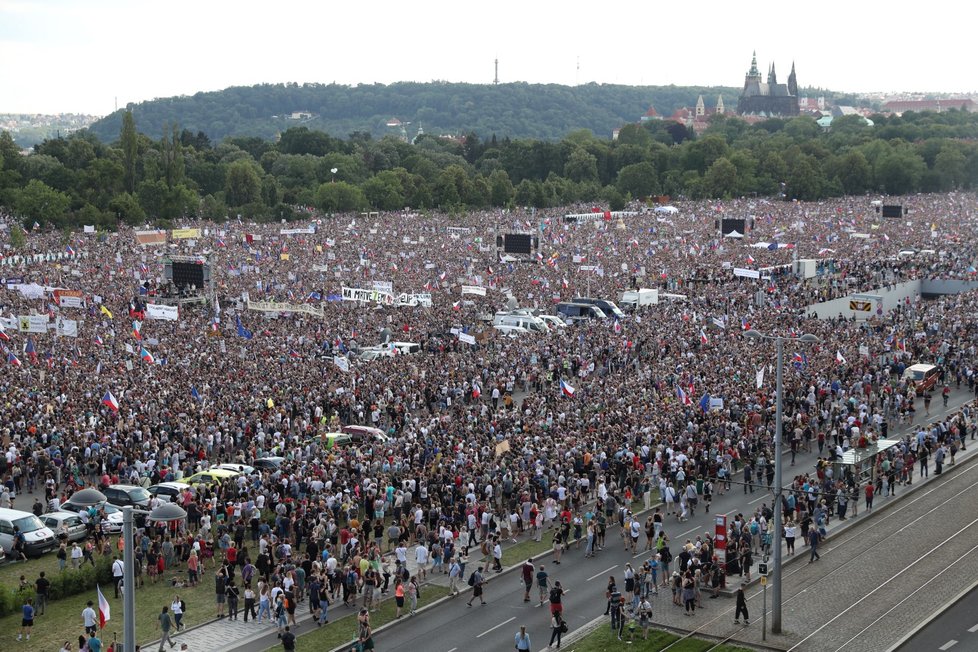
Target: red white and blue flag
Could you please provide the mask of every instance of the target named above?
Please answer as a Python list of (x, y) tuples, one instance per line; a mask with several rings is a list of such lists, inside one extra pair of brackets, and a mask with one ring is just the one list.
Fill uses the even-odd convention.
[(561, 379), (560, 382), (560, 387), (561, 391), (565, 396), (572, 397), (574, 396), (576, 389)]
[(119, 412), (119, 404), (116, 398), (112, 394), (110, 390), (107, 390), (101, 401), (101, 403), (109, 408), (114, 412)]

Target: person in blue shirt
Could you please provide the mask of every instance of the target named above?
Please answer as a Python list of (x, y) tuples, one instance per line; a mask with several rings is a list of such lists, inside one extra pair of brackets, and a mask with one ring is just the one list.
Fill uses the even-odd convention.
[(30, 641), (31, 630), (33, 626), (34, 616), (35, 611), (32, 598), (27, 598), (22, 608), (22, 632), (17, 636), (17, 640), (21, 641), (24, 635), (26, 635), (26, 640)]
[(102, 652), (102, 642), (97, 636), (95, 632), (92, 632), (88, 641), (88, 648), (89, 652)]
[(521, 652), (528, 652), (531, 648), (531, 644), (529, 635), (526, 630), (526, 626), (521, 626), (519, 631), (515, 634), (515, 649)]

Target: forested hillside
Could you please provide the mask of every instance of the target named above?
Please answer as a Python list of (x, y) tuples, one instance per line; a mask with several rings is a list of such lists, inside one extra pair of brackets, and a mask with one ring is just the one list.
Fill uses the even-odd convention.
[[(190, 96), (159, 99), (130, 106), (141, 132), (158, 139), (166, 126), (177, 125), (192, 132), (202, 131), (216, 142), (230, 136), (256, 136), (269, 139), (297, 124), (343, 138), (355, 132), (369, 133), (376, 138), (392, 132), (386, 123), (394, 118), (410, 125), (405, 128), (412, 138), (420, 125), (426, 133), (457, 135), (474, 133), (481, 137), (556, 140), (577, 129), (588, 129), (600, 137), (608, 137), (614, 128), (637, 120), (652, 105), (661, 115), (671, 115), (677, 108), (694, 105), (700, 93), (711, 108), (721, 93), (727, 107), (735, 106), (740, 89), (727, 87), (628, 86), (591, 84), (572, 86), (515, 83), (492, 85), (405, 82), (386, 85), (267, 84), (248, 87), (234, 87), (215, 92), (203, 92)], [(124, 110), (120, 110), (92, 125), (91, 130), (105, 143), (118, 138)], [(312, 118), (289, 119), (294, 112), (311, 112)]]

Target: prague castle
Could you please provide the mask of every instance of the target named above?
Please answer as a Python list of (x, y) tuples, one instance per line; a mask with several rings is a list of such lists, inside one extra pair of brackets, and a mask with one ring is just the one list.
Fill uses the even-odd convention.
[(769, 117), (783, 117), (799, 115), (798, 91), (795, 70), (793, 65), (786, 84), (778, 83), (774, 64), (770, 64), (766, 84), (759, 70), (755, 52), (752, 59), (751, 66), (745, 77), (744, 87), (737, 105), (737, 113), (741, 115), (751, 115)]

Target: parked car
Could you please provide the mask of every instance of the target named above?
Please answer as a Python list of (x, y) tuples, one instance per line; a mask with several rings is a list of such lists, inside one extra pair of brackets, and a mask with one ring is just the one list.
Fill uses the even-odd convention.
[[(121, 510), (113, 505), (107, 502), (95, 507), (102, 515), (100, 523), (103, 531), (108, 534), (114, 534), (121, 533), (123, 529), (123, 522), (124, 518)], [(61, 510), (73, 512), (77, 514), (83, 511), (87, 511), (88, 507), (76, 504), (69, 499), (60, 505)]]
[(72, 542), (84, 540), (87, 536), (87, 528), (78, 513), (65, 510), (60, 510), (53, 512), (45, 513), (39, 517), (43, 524), (54, 532), (56, 538), (60, 541)]
[(573, 303), (591, 304), (599, 307), (606, 316), (618, 318), (624, 318), (625, 314), (614, 302), (607, 300), (592, 298), (577, 297), (573, 301)]
[(280, 456), (268, 456), (270, 457), (258, 458), (252, 461), (255, 469), (276, 472), (285, 460), (285, 458)]
[(184, 482), (172, 481), (161, 482), (148, 488), (150, 494), (157, 497), (163, 502), (172, 502), (191, 486)]
[(208, 470), (199, 472), (184, 479), (184, 481), (192, 486), (201, 485), (206, 485), (208, 486), (216, 484), (230, 478), (234, 478), (241, 474), (239, 472), (226, 469), (217, 468), (213, 468)]
[(0, 545), (8, 555), (13, 553), (15, 542), (15, 534), (17, 530), (24, 535), (25, 546), (24, 553), (30, 557), (39, 556), (58, 547), (58, 542), (53, 532), (36, 516), (30, 512), (4, 508), (0, 508)]
[(341, 432), (351, 435), (354, 443), (371, 442), (381, 444), (385, 444), (389, 439), (385, 432), (381, 429), (368, 426), (358, 425), (346, 425), (341, 428)]
[(141, 509), (148, 509), (150, 504), (151, 496), (148, 490), (140, 486), (132, 485), (117, 484), (109, 486), (102, 491), (108, 502), (118, 507), (132, 506)]
[(227, 470), (248, 476), (253, 475), (256, 471), (256, 466), (248, 465), (241, 463), (222, 463), (211, 468), (215, 469), (220, 469)]

